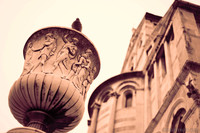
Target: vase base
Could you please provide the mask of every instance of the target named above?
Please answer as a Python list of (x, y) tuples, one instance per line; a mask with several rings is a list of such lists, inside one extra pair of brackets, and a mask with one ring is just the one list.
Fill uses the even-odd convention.
[(47, 133), (43, 131), (35, 128), (29, 127), (17, 127), (19, 128), (15, 128), (8, 131), (7, 133)]

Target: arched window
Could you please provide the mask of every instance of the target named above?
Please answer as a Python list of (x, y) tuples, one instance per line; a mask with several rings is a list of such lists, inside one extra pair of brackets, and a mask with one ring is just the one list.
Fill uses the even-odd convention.
[[(110, 92), (111, 91), (106, 91), (102, 93), (101, 96), (101, 102), (104, 103), (105, 103), (109, 100), (110, 96)], [(107, 89), (109, 90), (109, 88)]]
[(171, 127), (170, 133), (185, 133), (186, 129), (185, 128), (185, 124), (181, 121), (183, 117), (184, 113), (185, 115), (186, 110), (182, 108), (180, 109), (179, 109), (173, 118), (172, 122)]
[(105, 96), (103, 99), (103, 103), (106, 103), (110, 97), (111, 96)]
[(132, 105), (132, 93), (130, 92), (126, 93), (125, 94), (125, 108), (131, 107)]

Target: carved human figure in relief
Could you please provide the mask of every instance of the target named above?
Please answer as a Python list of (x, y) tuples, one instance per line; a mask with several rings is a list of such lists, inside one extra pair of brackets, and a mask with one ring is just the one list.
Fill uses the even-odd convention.
[(26, 73), (30, 72), (30, 71), (33, 67), (32, 63), (30, 61), (32, 58), (33, 54), (33, 50), (31, 49), (33, 45), (32, 42), (29, 42), (27, 46), (28, 47), (27, 50), (26, 54), (25, 59), (24, 67), (22, 75), (26, 74)]
[[(63, 40), (65, 43), (64, 45), (58, 53), (57, 58), (56, 56), (56, 60), (54, 64), (53, 71), (58, 67), (61, 62), (63, 63), (63, 61), (67, 62), (68, 61), (75, 58), (77, 53), (77, 48), (76, 44), (78, 43), (78, 39), (76, 38), (72, 38), (72, 42), (70, 42), (67, 40), (67, 36), (69, 35), (65, 35), (63, 39)], [(60, 69), (62, 73), (63, 75), (62, 69)], [(66, 69), (68, 69), (67, 66)]]
[(92, 55), (92, 51), (89, 49), (87, 49), (85, 53), (81, 54), (78, 58), (78, 62), (74, 63), (72, 66), (71, 70), (66, 78), (69, 79), (71, 79), (72, 80), (75, 87), (78, 88), (81, 93), (83, 93), (83, 90), (80, 88), (84, 88), (82, 86), (83, 81), (86, 79), (89, 74), (89, 70), (91, 63), (90, 56)]
[(89, 75), (87, 77), (83, 82), (82, 84), (84, 87), (83, 94), (84, 96), (84, 100), (86, 98), (86, 94), (89, 89), (91, 83), (93, 82), (95, 74), (97, 70), (96, 67), (94, 67), (90, 70), (92, 71), (89, 71)]
[(44, 69), (44, 65), (47, 60), (53, 55), (54, 55), (55, 52), (57, 47), (56, 40), (56, 39), (52, 33), (49, 33), (45, 35), (45, 41), (41, 47), (40, 48), (36, 48), (36, 49), (32, 47), (32, 51), (34, 52), (38, 52), (39, 51), (40, 53), (38, 59), (41, 61), (38, 64), (33, 67), (31, 71), (33, 71), (40, 65), (42, 66), (42, 70), (40, 71), (45, 72)]
[(97, 70), (96, 67), (93, 67), (93, 68), (90, 72), (88, 76), (83, 83), (83, 85), (86, 89), (87, 92), (88, 90), (88, 85), (89, 85), (93, 82), (95, 74)]

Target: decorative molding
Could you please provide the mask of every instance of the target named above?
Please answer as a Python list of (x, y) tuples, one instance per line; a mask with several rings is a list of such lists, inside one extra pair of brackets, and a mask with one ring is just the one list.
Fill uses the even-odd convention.
[(183, 97), (181, 97), (179, 98), (171, 104), (173, 106), (170, 107), (170, 111), (168, 115), (168, 118), (167, 118), (165, 127), (162, 129), (170, 129), (169, 125), (170, 127), (171, 125), (170, 124), (171, 120), (172, 122), (173, 116), (180, 108), (184, 108), (185, 110), (186, 107), (185, 102), (185, 98)]
[(189, 121), (189, 119), (194, 112), (198, 107), (195, 103), (194, 103), (186, 113), (184, 116), (181, 121), (185, 123), (188, 119)]

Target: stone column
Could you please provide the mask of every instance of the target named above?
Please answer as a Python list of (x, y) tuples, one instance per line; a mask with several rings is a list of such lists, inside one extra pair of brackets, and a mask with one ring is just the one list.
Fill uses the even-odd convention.
[(145, 77), (145, 86), (144, 90), (145, 88), (144, 94), (145, 92), (144, 96), (145, 94), (144, 99), (144, 129), (146, 129), (146, 126), (147, 128), (149, 121), (150, 123), (151, 117), (151, 101), (150, 97), (149, 84), (149, 77), (148, 72), (146, 72)]
[(93, 105), (93, 111), (92, 115), (91, 124), (89, 130), (89, 132), (87, 133), (96, 133), (96, 129), (98, 116), (99, 110), (100, 109), (100, 105), (96, 103)]
[(116, 110), (117, 101), (119, 94), (118, 94), (115, 92), (114, 91), (111, 95), (112, 103), (114, 104), (110, 105), (113, 107), (111, 107), (110, 118), (109, 122), (108, 133), (113, 133), (114, 131), (115, 116)]
[(171, 56), (169, 48), (169, 44), (165, 41), (164, 46), (164, 50), (166, 63), (167, 75), (169, 75), (170, 86), (172, 86), (173, 80), (173, 73), (172, 69)]
[(156, 95), (155, 99), (157, 103), (157, 107), (154, 107), (158, 109), (158, 108), (160, 104), (160, 101), (159, 96), (160, 98), (159, 94), (160, 96), (160, 86), (159, 88), (160, 84), (159, 73), (158, 65), (156, 61), (154, 64), (154, 75), (155, 73), (154, 77), (155, 75), (156, 87), (156, 91), (153, 91), (156, 93), (155, 97)]

